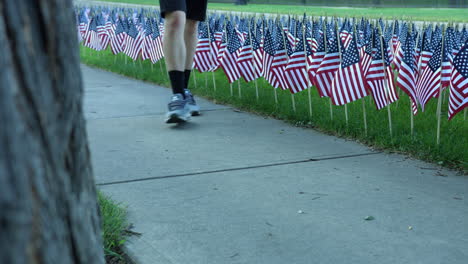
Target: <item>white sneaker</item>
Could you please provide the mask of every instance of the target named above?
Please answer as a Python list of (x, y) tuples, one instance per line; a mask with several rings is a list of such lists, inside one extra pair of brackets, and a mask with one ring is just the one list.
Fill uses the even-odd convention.
[(178, 123), (185, 122), (189, 120), (191, 115), (189, 107), (186, 100), (184, 99), (182, 94), (174, 94), (171, 99), (171, 103), (170, 101), (168, 105), (168, 110), (169, 110), (166, 115), (166, 123)]
[(187, 104), (189, 107), (189, 111), (191, 115), (192, 116), (196, 116), (200, 115), (200, 108), (196, 103), (192, 94), (188, 89), (184, 89), (184, 93), (186, 98)]

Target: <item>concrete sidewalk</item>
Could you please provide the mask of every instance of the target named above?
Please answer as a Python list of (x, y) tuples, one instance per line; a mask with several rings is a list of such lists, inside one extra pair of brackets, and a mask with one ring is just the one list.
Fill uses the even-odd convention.
[[(468, 178), (438, 167), (400, 155), (392, 155), (376, 152), (360, 144), (325, 135), (309, 129), (296, 128), (280, 121), (237, 111), (198, 98), (204, 114), (183, 125), (166, 125), (163, 120), (171, 90), (103, 71), (82, 66), (85, 85), (85, 109), (96, 181), (103, 192), (128, 206), (130, 222), (134, 224), (134, 231), (142, 233), (142, 237), (132, 237), (127, 245), (128, 252), (136, 258), (137, 263), (211, 264), (236, 263), (283, 264), (302, 263), (425, 263), (468, 263)], [(373, 216), (375, 220), (365, 221), (366, 216)]]

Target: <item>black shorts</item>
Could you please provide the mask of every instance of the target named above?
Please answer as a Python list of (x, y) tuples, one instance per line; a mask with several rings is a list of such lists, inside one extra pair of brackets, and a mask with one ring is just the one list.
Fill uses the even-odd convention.
[(160, 8), (162, 17), (164, 17), (166, 12), (178, 11), (182, 11), (186, 13), (186, 18), (189, 19), (199, 21), (204, 21), (206, 18), (207, 4), (207, 0), (160, 0)]

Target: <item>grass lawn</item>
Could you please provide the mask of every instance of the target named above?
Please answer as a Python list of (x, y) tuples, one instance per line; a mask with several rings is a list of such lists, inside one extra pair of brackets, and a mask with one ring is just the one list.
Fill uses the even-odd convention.
[[(367, 136), (364, 129), (362, 99), (348, 105), (349, 121), (346, 125), (344, 107), (333, 106), (333, 121), (330, 114), (330, 102), (328, 98), (319, 98), (316, 88), (311, 89), (312, 115), (310, 117), (308, 90), (294, 95), (296, 111), (292, 109), (292, 97), (289, 91), (277, 90), (278, 103), (275, 103), (274, 89), (262, 79), (258, 79), (259, 100), (257, 100), (254, 82), (248, 83), (240, 80), (241, 94), (240, 98), (237, 80), (233, 85), (233, 95), (224, 72), (220, 70), (214, 73), (216, 86), (214, 90), (212, 73), (195, 73), (189, 86), (195, 94), (210, 99), (219, 103), (231, 105), (240, 109), (287, 121), (295, 125), (314, 128), (323, 132), (356, 140), (378, 149), (405, 153), (420, 159), (467, 171), (468, 167), (468, 121), (464, 121), (464, 113), (459, 113), (451, 122), (447, 121), (448, 93), (445, 92), (442, 109), (441, 136), (441, 144), (437, 147), (436, 140), (436, 130), (437, 120), (436, 116), (437, 100), (433, 99), (428, 103), (426, 111), (414, 117), (414, 135), (411, 137), (410, 120), (410, 108), (409, 97), (401, 92), (401, 99), (390, 106), (392, 118), (393, 137), (390, 136), (387, 109), (377, 111), (370, 95), (364, 99), (368, 127)], [(109, 50), (97, 52), (81, 46), (81, 58), (83, 63), (142, 80), (151, 82), (168, 87), (169, 83), (165, 71), (163, 59), (152, 67), (150, 61), (142, 61), (133, 62), (122, 54), (115, 56)]]
[[(421, 21), (448, 22), (468, 22), (468, 9), (460, 8), (371, 8), (347, 8), (325, 7), (304, 6), (296, 5), (276, 5), (252, 4), (241, 6), (232, 4), (214, 3), (209, 3), (208, 8), (214, 10), (249, 12), (281, 14), (303, 15), (306, 11), (307, 15), (316, 16), (360, 17), (373, 18), (396, 19), (405, 19)], [(160, 3), (155, 0), (103, 0), (103, 1), (135, 4), (156, 5)]]
[(123, 255), (120, 248), (126, 241), (125, 235), (129, 226), (126, 217), (126, 209), (122, 207), (122, 206), (100, 192), (98, 192), (98, 203), (100, 208), (102, 221), (102, 228), (104, 244), (104, 250), (107, 264), (127, 264), (126, 260)]

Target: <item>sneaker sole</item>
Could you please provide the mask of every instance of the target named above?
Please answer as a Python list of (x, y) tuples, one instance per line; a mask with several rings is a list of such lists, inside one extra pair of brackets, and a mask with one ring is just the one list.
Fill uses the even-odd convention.
[(193, 116), (199, 116), (200, 114), (200, 109), (197, 105), (193, 106), (195, 105), (189, 105), (189, 111), (192, 117)]
[(183, 123), (188, 121), (189, 119), (190, 118), (185, 118), (180, 116), (176, 114), (171, 114), (170, 116), (166, 118), (166, 123)]

